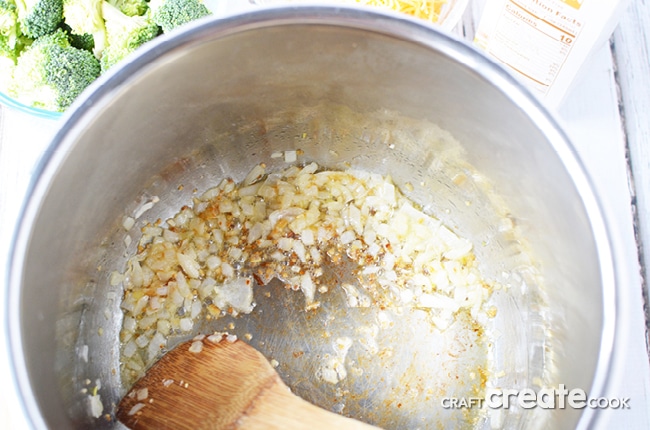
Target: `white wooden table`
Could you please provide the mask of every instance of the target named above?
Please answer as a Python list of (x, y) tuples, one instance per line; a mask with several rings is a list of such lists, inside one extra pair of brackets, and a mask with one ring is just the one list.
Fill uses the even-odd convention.
[[(630, 397), (630, 409), (606, 411), (600, 428), (650, 429), (650, 367), (647, 345), (647, 321), (643, 306), (648, 294), (642, 276), (644, 269), (650, 267), (650, 4), (644, 0), (634, 0), (611, 40), (611, 45), (600, 48), (588, 63), (588, 73), (575, 84), (565, 102), (557, 111), (557, 116), (572, 139), (602, 199), (606, 217), (612, 221), (614, 242), (622, 262), (628, 269), (621, 281), (621, 306), (628, 318), (628, 324), (620, 328), (618, 348), (627, 348), (614, 364), (621, 383), (611, 388), (610, 396)], [(59, 125), (57, 121), (40, 119), (0, 106), (0, 280), (4, 281), (5, 265), (10, 240), (22, 200), (34, 167)], [(15, 394), (7, 389), (11, 377), (5, 347), (0, 347), (0, 381), (4, 381), (0, 396), (0, 429), (28, 429), (27, 423)], [(463, 22), (456, 30), (466, 40), (471, 40), (484, 0), (472, 0)], [(6, 346), (3, 295), (0, 295), (0, 345)], [(230, 5), (241, 8), (245, 0), (228, 0)]]

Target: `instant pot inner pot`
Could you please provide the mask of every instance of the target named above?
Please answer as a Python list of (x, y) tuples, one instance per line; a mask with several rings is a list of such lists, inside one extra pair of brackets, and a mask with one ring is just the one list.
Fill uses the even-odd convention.
[[(127, 256), (134, 251), (142, 224), (172, 216), (195, 196), (229, 177), (240, 181), (256, 164), (265, 163), (269, 172), (287, 167), (287, 160), (276, 155), (296, 150), (298, 165), (314, 161), (326, 168), (355, 168), (388, 175), (407, 196), (473, 244), (483, 276), (505, 286), (491, 296), (498, 312), (489, 324), (482, 350), (466, 359), (482, 366), (484, 383), (504, 388), (591, 387), (599, 352), (602, 326), (601, 283), (596, 245), (580, 193), (559, 155), (566, 149), (558, 131), (541, 126), (523, 110), (533, 105), (508, 78), (467, 46), (415, 23), (357, 12), (300, 17), (291, 13), (261, 14), (203, 24), (158, 45), (118, 72), (64, 126), (26, 217), (24, 259), (17, 258), (22, 277), (19, 311), (21, 352), (13, 352), (26, 374), (22, 389), (33, 423), (54, 428), (121, 428), (112, 416), (116, 404), (128, 388), (120, 381), (119, 346), (121, 285), (111, 286), (111, 272), (124, 270)], [(253, 333), (252, 344), (279, 360), (278, 370), (297, 394), (324, 407), (389, 428), (486, 427), (499, 424), (508, 428), (573, 428), (579, 420), (579, 411), (510, 408), (486, 415), (442, 408), (440, 398), (465, 393), (455, 385), (424, 398), (422, 387), (437, 387), (434, 381), (450, 377), (427, 367), (427, 342), (443, 342), (445, 337), (411, 325), (387, 339), (395, 345), (394, 361), (368, 364), (365, 374), (411, 372), (403, 386), (388, 399), (377, 381), (347, 397), (338, 387), (310, 380), (313, 369), (296, 358), (294, 351), (310, 352), (323, 346), (314, 333), (294, 328), (309, 318), (301, 305), (284, 313), (261, 301), (258, 317), (236, 321), (234, 332)], [(126, 233), (121, 222), (151, 202), (156, 204), (137, 218), (136, 227)], [(92, 418), (89, 397), (99, 393), (103, 409), (101, 418)], [(332, 308), (345, 321), (350, 312), (333, 297)], [(463, 359), (447, 363), (465, 382)], [(295, 292), (286, 302), (305, 303)], [(227, 328), (226, 319), (210, 328)]]

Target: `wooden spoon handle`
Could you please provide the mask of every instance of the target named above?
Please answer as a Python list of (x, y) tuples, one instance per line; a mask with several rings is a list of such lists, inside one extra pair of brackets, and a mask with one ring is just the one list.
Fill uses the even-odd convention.
[(291, 393), (287, 386), (279, 378), (267, 388), (261, 391), (255, 400), (238, 421), (239, 428), (250, 430), (282, 429), (293, 430), (303, 429), (324, 430), (339, 429), (362, 430), (377, 429), (376, 427), (324, 410), (310, 403)]

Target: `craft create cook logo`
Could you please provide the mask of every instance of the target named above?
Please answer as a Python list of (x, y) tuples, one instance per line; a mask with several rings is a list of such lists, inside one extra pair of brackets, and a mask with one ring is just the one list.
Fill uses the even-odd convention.
[(485, 407), (492, 409), (508, 409), (512, 407), (519, 407), (525, 409), (530, 409), (538, 407), (546, 409), (564, 409), (568, 408), (579, 409), (589, 408), (596, 409), (630, 409), (630, 398), (607, 397), (590, 398), (583, 389), (568, 389), (562, 383), (556, 388), (543, 388), (537, 391), (529, 388), (519, 390), (490, 388), (486, 389), (485, 397), (446, 397), (441, 400), (441, 406), (446, 409), (480, 408)]

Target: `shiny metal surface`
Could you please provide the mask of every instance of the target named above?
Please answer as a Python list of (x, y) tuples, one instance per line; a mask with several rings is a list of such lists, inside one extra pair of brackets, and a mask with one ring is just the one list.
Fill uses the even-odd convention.
[[(353, 9), (291, 8), (257, 12), (197, 25), (172, 38), (164, 39), (94, 87), (94, 92), (69, 115), (34, 186), (13, 251), (10, 306), (12, 356), (25, 403), (36, 428), (111, 428), (114, 424), (89, 418), (83, 389), (99, 379), (106, 412), (124, 391), (118, 376), (119, 289), (108, 287), (109, 271), (126, 261), (121, 218), (155, 195), (162, 199), (146, 216), (153, 220), (171, 215), (190, 200), (193, 188), (206, 189), (227, 175), (239, 180), (254, 165), (263, 160), (273, 167), (272, 152), (300, 148), (304, 158), (332, 167), (354, 166), (392, 175), (397, 185), (413, 184), (412, 198), (474, 242), (486, 276), (512, 284), (508, 294), (494, 294), (501, 312), (494, 322), (494, 368), (506, 374), (495, 383), (513, 388), (534, 387), (535, 381), (584, 388), (596, 397), (605, 385), (613, 337), (614, 297), (613, 270), (606, 234), (595, 199), (566, 138), (552, 119), (507, 75), (465, 44), (414, 22)], [(506, 411), (503, 426), (567, 428), (589, 425), (593, 412), (569, 410)], [(297, 341), (284, 332), (273, 352), (282, 351), (280, 371), (290, 380), (306, 373), (289, 367)], [(397, 412), (387, 419), (370, 417), (370, 421), (395, 427), (416, 425), (406, 416), (431, 417), (426, 404), (417, 415)], [(345, 413), (382, 410), (380, 406), (367, 407), (369, 396), (356, 404), (347, 400)], [(505, 236), (498, 230), (498, 222), (506, 215), (516, 224), (518, 236)], [(294, 391), (318, 404), (322, 386), (315, 391), (294, 381)], [(236, 325), (236, 330), (255, 332), (253, 339), (267, 342), (253, 322)], [(467, 184), (454, 186), (453, 175), (461, 169), (472, 173)], [(84, 344), (89, 346), (88, 363), (79, 357)], [(416, 341), (397, 336), (394, 340), (417, 346)], [(341, 404), (324, 400), (323, 406), (335, 409)], [(407, 363), (410, 355), (406, 353), (395, 362)], [(274, 313), (276, 319), (296, 316)]]

